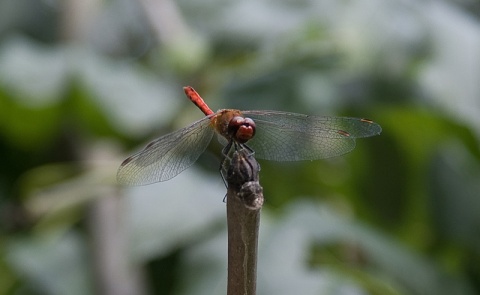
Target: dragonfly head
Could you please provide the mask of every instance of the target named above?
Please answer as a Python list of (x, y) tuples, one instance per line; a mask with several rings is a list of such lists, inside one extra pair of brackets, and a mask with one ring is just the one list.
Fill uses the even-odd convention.
[(255, 123), (252, 119), (239, 116), (235, 116), (229, 121), (228, 128), (228, 135), (234, 140), (239, 143), (245, 143), (249, 140), (254, 137), (255, 133)]

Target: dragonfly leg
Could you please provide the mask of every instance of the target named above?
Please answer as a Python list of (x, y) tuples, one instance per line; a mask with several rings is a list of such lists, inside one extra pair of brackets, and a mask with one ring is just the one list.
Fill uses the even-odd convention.
[[(232, 148), (232, 146), (235, 146), (234, 148), (236, 149), (236, 145), (233, 140), (230, 140), (226, 146), (222, 149), (222, 158), (219, 169), (223, 181), (226, 187), (228, 188), (228, 184), (226, 180), (226, 175), (229, 167), (225, 167), (226, 163), (230, 163), (231, 159), (230, 155), (230, 151)], [(225, 197), (224, 200), (225, 202)]]

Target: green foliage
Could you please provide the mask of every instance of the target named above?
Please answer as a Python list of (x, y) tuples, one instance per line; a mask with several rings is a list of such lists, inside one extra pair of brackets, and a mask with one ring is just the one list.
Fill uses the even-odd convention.
[[(163, 10), (122, 1), (67, 1), (1, 1), (0, 7), (0, 196), (0, 294), (89, 294), (104, 287), (107, 273), (114, 276), (116, 285), (137, 294), (179, 294), (225, 294), (226, 266), (225, 190), (217, 170), (220, 160), (218, 143), (214, 142), (194, 166), (168, 182), (133, 188), (119, 188), (115, 183), (116, 170), (134, 144), (139, 151), (148, 140), (190, 124), (204, 116), (184, 97), (181, 86), (193, 85), (212, 108), (269, 109), (320, 115), (367, 117), (383, 127), (381, 136), (358, 140), (355, 151), (342, 157), (311, 162), (281, 163), (262, 161), (260, 179), (265, 196), (260, 232), (258, 294), (476, 294), (480, 292), (480, 205), (479, 90), (478, 53), (480, 49), (478, 15), (464, 4), (441, 2), (429, 5), (415, 1), (243, 1), (171, 2), (178, 7), (178, 19), (163, 16)], [(110, 270), (102, 257), (116, 263)]]

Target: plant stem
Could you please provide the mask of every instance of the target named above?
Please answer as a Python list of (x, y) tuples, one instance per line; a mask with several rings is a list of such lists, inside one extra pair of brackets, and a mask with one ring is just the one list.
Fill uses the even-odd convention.
[(258, 232), (260, 217), (260, 210), (255, 211), (245, 208), (240, 199), (229, 193), (232, 191), (230, 189), (227, 197), (228, 233), (228, 278), (227, 295), (234, 295), (245, 294), (252, 295), (256, 294), (256, 273)]
[(227, 197), (228, 248), (228, 274), (227, 295), (252, 295), (256, 294), (257, 255), (258, 246), (258, 237), (260, 217), (260, 210), (263, 203), (263, 190), (258, 181), (258, 174), (260, 167), (254, 158), (252, 152), (244, 149), (234, 152), (228, 168), (226, 179), (228, 184)]

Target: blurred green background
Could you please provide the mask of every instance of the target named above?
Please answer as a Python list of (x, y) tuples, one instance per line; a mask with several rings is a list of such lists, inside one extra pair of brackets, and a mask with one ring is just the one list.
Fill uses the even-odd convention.
[(258, 294), (480, 294), (480, 1), (359, 0), (355, 1), (321, 0), (211, 0), (207, 1), (135, 0), (0, 0), (0, 294), (225, 294), (227, 245), (224, 196), (226, 191), (218, 172), (220, 146), (215, 140), (194, 166), (170, 181), (142, 187), (122, 188), (115, 185), (115, 171), (124, 158), (143, 147), (150, 140), (196, 121), (204, 115), (183, 95), (182, 86), (193, 85), (212, 108), (271, 109), (318, 115), (367, 117), (384, 127), (381, 136), (358, 140), (356, 149), (348, 155), (327, 160), (295, 163), (262, 162), (261, 180), (266, 200), (262, 215), (259, 246)]

